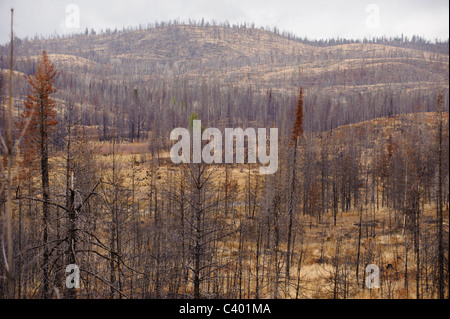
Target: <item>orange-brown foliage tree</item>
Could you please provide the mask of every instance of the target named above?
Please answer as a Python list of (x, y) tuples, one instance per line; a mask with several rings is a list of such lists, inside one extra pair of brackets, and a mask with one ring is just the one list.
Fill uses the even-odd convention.
[[(28, 82), (31, 87), (31, 89), (24, 104), (25, 108), (21, 115), (20, 121), (18, 124), (19, 132), (23, 132), (24, 138), (19, 147), (22, 159), (22, 167), (24, 171), (37, 170), (39, 167), (39, 157), (44, 154), (48, 154), (48, 134), (53, 131), (56, 124), (55, 116), (56, 114), (55, 109), (56, 105), (54, 100), (49, 96), (56, 91), (54, 84), (59, 74), (52, 63), (49, 60), (45, 50), (42, 57), (38, 65), (37, 70), (34, 75), (28, 77)], [(28, 126), (26, 124), (28, 118), (30, 118)]]
[(297, 106), (295, 114), (296, 118), (294, 123), (291, 138), (291, 145), (296, 142), (298, 138), (302, 136), (303, 132), (303, 95), (302, 88), (300, 88), (300, 92)]
[(302, 87), (300, 87), (300, 91), (297, 106), (295, 113), (296, 118), (293, 127), (289, 145), (290, 146), (294, 145), (293, 159), (292, 168), (292, 175), (288, 208), (289, 221), (288, 228), (287, 248), (286, 259), (286, 278), (288, 281), (290, 274), (291, 252), (291, 241), (293, 228), (294, 214), (294, 196), (296, 189), (296, 179), (297, 171), (296, 173), (297, 159), (297, 151), (298, 139), (302, 137), (303, 133), (303, 96)]
[[(49, 265), (50, 249), (48, 241), (48, 234), (50, 214), (49, 203), (50, 190), (49, 186), (48, 143), (49, 134), (54, 128), (57, 123), (55, 117), (56, 113), (55, 109), (56, 105), (55, 101), (49, 96), (56, 91), (54, 85), (59, 74), (52, 63), (51, 64), (45, 51), (44, 51), (34, 76), (29, 76), (28, 81), (31, 87), (31, 92), (27, 96), (25, 103), (25, 109), (21, 116), (21, 120), (19, 124), (19, 128), (24, 131), (24, 139), (20, 146), (21, 154), (23, 159), (22, 164), (24, 171), (30, 172), (37, 168), (38, 163), (40, 158), (40, 165), (42, 196), (43, 248), (44, 246), (42, 266), (41, 264), (43, 278), (43, 298), (50, 298), (50, 288), (49, 283), (50, 269)], [(24, 124), (29, 120), (29, 125)]]

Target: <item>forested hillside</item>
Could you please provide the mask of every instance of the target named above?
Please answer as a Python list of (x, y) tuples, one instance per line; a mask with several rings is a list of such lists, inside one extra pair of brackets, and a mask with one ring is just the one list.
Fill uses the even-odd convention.
[[(296, 102), (300, 85), (305, 90), (305, 130), (318, 132), (331, 129), (338, 126), (390, 115), (434, 110), (438, 89), (448, 89), (449, 55), (410, 48), (411, 43), (405, 41), (405, 49), (393, 41), (393, 45), (366, 43), (347, 43), (322, 47), (305, 44), (300, 41), (268, 31), (246, 27), (178, 25), (155, 26), (147, 30), (111, 31), (95, 35), (83, 35), (46, 40), (18, 41), (15, 46), (15, 70), (19, 71), (16, 81), (34, 72), (38, 58), (45, 49), (53, 63), (61, 72), (58, 97), (65, 103), (72, 100), (85, 125), (97, 125), (101, 139), (107, 139), (111, 126), (116, 126), (119, 135), (124, 138), (139, 139), (138, 134), (149, 131), (156, 116), (163, 133), (179, 125), (194, 111), (203, 114), (202, 118), (209, 126), (226, 118), (231, 127), (243, 122), (255, 121), (265, 126), (290, 127), (289, 114)], [(8, 69), (9, 47), (3, 47), (0, 52), (4, 70)], [(17, 98), (26, 93), (19, 90), (23, 85), (17, 84)], [(134, 96), (135, 87), (138, 92), (138, 101)]]
[[(12, 139), (18, 146), (10, 156), (7, 135), (11, 45), (0, 46), (2, 116), (0, 122), (2, 138), (0, 187), (0, 211), (11, 212), (12, 221), (1, 220), (2, 244), (8, 227), (13, 230), (6, 249), (14, 257), (0, 266), (0, 296), (12, 298), (422, 298), (448, 298), (449, 113), (449, 63), (448, 42), (433, 44), (418, 38), (374, 39), (360, 42), (341, 40), (313, 41), (248, 25), (163, 23), (146, 27), (133, 28), (42, 39), (15, 39), (12, 84)], [(278, 171), (272, 175), (260, 175), (257, 164), (173, 164), (169, 157), (171, 131), (177, 127), (188, 127), (190, 115), (196, 113), (205, 127), (228, 128), (279, 128)], [(66, 288), (66, 265), (75, 264), (80, 268), (81, 287)], [(366, 285), (366, 266), (372, 264), (380, 267), (380, 287), (370, 290)], [(13, 199), (7, 200), (8, 188)]]

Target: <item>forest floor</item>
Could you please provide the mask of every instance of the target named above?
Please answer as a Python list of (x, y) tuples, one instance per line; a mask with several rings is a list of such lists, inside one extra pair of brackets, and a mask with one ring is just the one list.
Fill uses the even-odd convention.
[[(335, 217), (330, 206), (323, 212), (316, 210), (314, 215), (298, 212), (294, 227), (295, 237), (289, 281), (284, 275), (285, 262), (280, 262), (278, 280), (283, 284), (283, 290), (279, 292), (279, 297), (290, 298), (416, 298), (416, 282), (420, 281), (420, 295), (425, 298), (436, 298), (435, 272), (436, 236), (438, 223), (436, 205), (424, 204), (420, 209), (420, 232), (421, 276), (417, 279), (415, 242), (411, 218), (383, 205), (382, 191), (378, 191), (374, 199), (366, 199), (366, 204), (357, 209), (353, 208), (343, 213), (340, 206), (339, 211)], [(90, 141), (88, 145), (98, 166), (98, 176), (106, 176), (112, 169), (114, 162), (122, 184), (129, 189), (134, 188), (134, 198), (138, 205), (140, 213), (143, 217), (149, 210), (149, 196), (152, 174), (162, 195), (165, 187), (177, 187), (175, 180), (179, 170), (170, 160), (168, 149), (151, 154), (150, 141), (124, 142), (114, 145), (107, 143)], [(215, 218), (219, 218), (229, 224), (247, 223), (250, 230), (256, 223), (250, 212), (248, 191), (249, 179), (251, 187), (251, 197), (256, 192), (260, 199), (264, 196), (263, 192), (264, 178), (259, 172), (257, 165), (233, 164), (228, 166), (228, 178), (236, 183), (233, 202), (230, 212), (226, 217), (221, 211)], [(381, 126), (385, 135), (405, 125), (405, 121), (397, 121), (392, 118), (370, 120), (370, 126), (358, 125), (357, 129), (374, 131)], [(244, 274), (243, 278), (251, 278), (256, 271), (254, 257), (257, 247), (253, 235), (247, 243), (247, 249), (250, 253), (245, 260), (243, 270), (252, 274)], [(239, 235), (218, 244), (223, 246), (222, 258), (236, 257), (239, 253)], [(379, 268), (380, 276), (380, 289), (367, 289), (365, 280), (370, 275), (365, 272), (365, 267), (372, 264)], [(62, 182), (64, 175), (64, 154), (60, 153), (51, 158), (55, 176)], [(215, 170), (215, 188), (223, 187), (225, 180), (225, 165), (213, 165), (211, 169)], [(413, 122), (418, 120), (427, 125), (433, 125), (433, 114), (410, 115)], [(444, 228), (448, 235), (448, 203), (444, 210)], [(286, 242), (281, 240), (279, 248), (280, 255), (286, 254)], [(355, 270), (355, 263), (360, 265), (357, 274)]]
[[(297, 238), (293, 251), (293, 264), (289, 281), (289, 291), (284, 290), (280, 295), (286, 298), (333, 298), (335, 293), (341, 298), (415, 298), (416, 294), (415, 286), (416, 278), (414, 244), (414, 237), (408, 226), (409, 221), (399, 218), (400, 214), (381, 205), (381, 198), (377, 202), (370, 204), (358, 211), (338, 212), (335, 225), (332, 209), (327, 209), (321, 218), (301, 214), (296, 226), (302, 240)], [(143, 142), (116, 144), (115, 162), (123, 179), (123, 184), (131, 187), (134, 175), (135, 200), (140, 202), (140, 209), (144, 214), (148, 206), (149, 178), (148, 172), (157, 161), (157, 183), (162, 187), (172, 180), (175, 169), (170, 161), (168, 151), (161, 152), (154, 161), (148, 147), (148, 142)], [(220, 217), (231, 223), (248, 219), (246, 200), (248, 199), (245, 191), (250, 169), (250, 177), (253, 183), (255, 178), (260, 178), (257, 167), (239, 166), (235, 165), (230, 168), (230, 176), (237, 182), (238, 188), (234, 213)], [(436, 238), (430, 238), (437, 228), (437, 214), (435, 206), (424, 205), (421, 210), (421, 233), (428, 238), (422, 238), (421, 254), (433, 253), (429, 250)], [(356, 275), (353, 265), (358, 257), (361, 265), (375, 264), (380, 270), (381, 289), (366, 289), (365, 279), (368, 275), (362, 266)], [(103, 170), (111, 169), (113, 160), (111, 144), (94, 146), (94, 153)], [(431, 297), (433, 293), (431, 261), (429, 265), (422, 265), (424, 274), (421, 279), (422, 295)], [(239, 244), (237, 238), (235, 242), (226, 242), (229, 256), (238, 254)], [(223, 167), (216, 167), (218, 187), (224, 182), (225, 171)], [(256, 243), (250, 242), (250, 250), (256, 251)], [(281, 253), (286, 250), (286, 246), (283, 242), (279, 248)], [(444, 217), (448, 229), (448, 206)], [(339, 281), (340, 288), (335, 292), (335, 280)], [(280, 264), (280, 273), (284, 276), (284, 266)], [(256, 272), (252, 263), (249, 267), (251, 272)], [(362, 226), (358, 227), (361, 218)]]

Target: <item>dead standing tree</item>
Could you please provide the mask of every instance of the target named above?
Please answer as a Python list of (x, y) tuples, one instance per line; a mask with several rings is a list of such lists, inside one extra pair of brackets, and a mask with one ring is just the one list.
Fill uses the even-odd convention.
[(56, 111), (55, 112), (56, 104), (54, 100), (50, 95), (56, 92), (54, 85), (59, 75), (53, 64), (51, 64), (45, 51), (43, 51), (42, 57), (38, 65), (36, 73), (32, 76), (28, 76), (28, 82), (32, 89), (25, 102), (25, 109), (21, 116), (21, 120), (19, 123), (19, 128), (24, 131), (24, 140), (20, 147), (23, 160), (22, 165), (29, 167), (35, 167), (38, 159), (40, 163), (42, 202), (42, 216), (43, 232), (42, 237), (44, 248), (42, 268), (43, 276), (43, 298), (50, 298), (49, 275), (50, 270), (49, 268), (50, 248), (48, 244), (49, 238), (49, 230), (50, 210), (49, 201), (50, 197), (48, 153), (49, 136), (57, 123), (55, 119)]
[(289, 145), (293, 147), (293, 156), (292, 171), (288, 209), (289, 222), (288, 227), (287, 249), (286, 258), (286, 280), (289, 280), (290, 272), (291, 241), (294, 216), (294, 199), (296, 191), (297, 159), (297, 150), (299, 141), (303, 135), (303, 90), (301, 87), (300, 90), (299, 97), (295, 114), (295, 120)]
[[(444, 289), (445, 283), (444, 266), (445, 268), (444, 256), (445, 252), (444, 247), (444, 231), (443, 224), (444, 226), (443, 211), (443, 189), (442, 180), (443, 170), (442, 166), (443, 156), (443, 100), (443, 94), (444, 93), (440, 92), (437, 99), (437, 107), (438, 119), (437, 123), (438, 133), (438, 215), (438, 267), (439, 299), (445, 299), (445, 293)], [(448, 256), (448, 249), (447, 254)]]
[(7, 238), (6, 237), (7, 245), (7, 255), (4, 261), (7, 272), (8, 294), (8, 298), (10, 299), (14, 298), (14, 277), (13, 254), (12, 229), (12, 193), (11, 184), (13, 176), (12, 172), (13, 154), (12, 121), (12, 110), (13, 106), (12, 95), (13, 71), (13, 15), (14, 9), (11, 9), (11, 50), (10, 61), (9, 84), (8, 120), (7, 129), (5, 128), (6, 143), (0, 135), (3, 148), (7, 156), (6, 200), (5, 222)]

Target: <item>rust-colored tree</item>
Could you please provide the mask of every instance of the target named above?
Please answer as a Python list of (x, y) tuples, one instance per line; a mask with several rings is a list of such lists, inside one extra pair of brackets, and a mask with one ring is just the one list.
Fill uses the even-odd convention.
[(299, 97), (298, 101), (297, 106), (295, 113), (295, 120), (291, 136), (291, 145), (297, 141), (299, 137), (303, 136), (303, 92), (301, 87), (300, 90)]
[(303, 92), (301, 86), (300, 90), (299, 97), (295, 114), (295, 120), (290, 140), (289, 147), (294, 146), (293, 155), (292, 171), (290, 193), (288, 205), (288, 213), (289, 217), (288, 234), (287, 242), (286, 261), (286, 284), (289, 279), (290, 275), (291, 251), (291, 243), (294, 214), (294, 204), (295, 200), (294, 198), (296, 190), (296, 178), (297, 172), (296, 168), (297, 164), (297, 152), (298, 140), (302, 137), (303, 133)]
[(38, 65), (37, 70), (34, 75), (28, 77), (28, 82), (31, 87), (30, 91), (24, 104), (25, 108), (21, 115), (20, 121), (18, 125), (20, 133), (24, 130), (28, 118), (30, 118), (30, 122), (24, 133), (24, 138), (20, 146), (22, 161), (22, 168), (27, 171), (32, 170), (37, 170), (39, 167), (39, 157), (41, 157), (41, 170), (43, 159), (41, 155), (48, 154), (48, 136), (54, 129), (54, 127), (57, 123), (55, 119), (55, 101), (49, 96), (56, 91), (54, 84), (59, 74), (52, 63), (49, 60), (45, 50), (42, 57)]
[[(24, 133), (24, 139), (20, 147), (20, 151), (22, 158), (22, 166), (24, 170), (29, 172), (38, 169), (40, 163), (40, 168), (42, 195), (43, 249), (44, 247), (42, 268), (43, 278), (43, 298), (50, 298), (49, 275), (49, 264), (50, 250), (48, 241), (49, 217), (49, 194), (50, 196), (49, 183), (48, 148), (49, 134), (53, 131), (57, 122), (55, 118), (56, 113), (55, 109), (56, 105), (55, 101), (51, 98), (51, 94), (56, 92), (54, 85), (59, 74), (52, 63), (49, 60), (45, 50), (39, 62), (37, 69), (34, 75), (28, 77), (28, 82), (31, 87), (30, 92), (27, 96), (25, 103), (25, 107), (18, 125), (21, 131), (25, 128)], [(27, 119), (30, 119), (27, 127), (26, 125)]]

